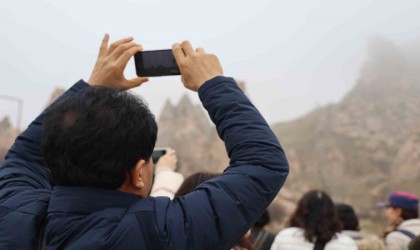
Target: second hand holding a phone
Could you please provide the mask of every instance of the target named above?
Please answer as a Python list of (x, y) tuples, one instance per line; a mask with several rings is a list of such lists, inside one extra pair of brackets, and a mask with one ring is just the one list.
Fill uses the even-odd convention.
[(173, 171), (175, 171), (177, 164), (178, 159), (177, 158), (176, 151), (170, 148), (169, 147), (166, 151), (166, 153), (160, 157), (156, 164), (156, 168), (168, 168)]

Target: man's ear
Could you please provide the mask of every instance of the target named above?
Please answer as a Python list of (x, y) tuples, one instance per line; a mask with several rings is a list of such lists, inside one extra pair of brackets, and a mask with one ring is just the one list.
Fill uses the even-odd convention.
[(133, 169), (132, 168), (131, 175), (131, 181), (132, 185), (136, 187), (137, 189), (141, 189), (145, 187), (144, 176), (143, 171), (147, 164), (146, 165), (146, 161), (141, 159), (141, 160), (138, 161)]

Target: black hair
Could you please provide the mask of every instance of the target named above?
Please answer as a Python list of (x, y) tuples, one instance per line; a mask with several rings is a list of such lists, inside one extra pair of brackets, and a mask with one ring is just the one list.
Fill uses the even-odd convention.
[(305, 194), (298, 203), (297, 207), (289, 221), (289, 226), (302, 228), (304, 231), (304, 236), (306, 240), (313, 243), (316, 242), (321, 242), (325, 243), (329, 241), (334, 237), (336, 233), (341, 232), (342, 226), (340, 222), (333, 202), (327, 193), (318, 190), (314, 190)]
[(358, 231), (360, 230), (359, 224), (359, 220), (354, 210), (350, 205), (346, 204), (336, 204), (336, 208), (338, 215), (343, 227), (343, 230), (347, 230)]
[(117, 189), (122, 186), (128, 173), (140, 159), (148, 161), (155, 145), (157, 134), (157, 127), (154, 116), (143, 101), (129, 92), (103, 87), (96, 86), (87, 88), (68, 98), (53, 104), (47, 111), (44, 122), (42, 141), (42, 150), (45, 161), (51, 172), (52, 179), (55, 185), (68, 186), (88, 186), (109, 189)]
[(196, 173), (191, 175), (185, 179), (178, 190), (175, 194), (175, 197), (182, 196), (192, 192), (201, 184), (204, 182), (216, 177), (220, 176), (220, 174), (216, 173), (198, 172)]
[(264, 210), (264, 211), (258, 219), (254, 224), (254, 227), (259, 228), (263, 228), (265, 226), (270, 223), (270, 218), (269, 214), (267, 210)]
[(402, 212), (401, 214), (401, 218), (404, 220), (417, 219), (419, 217), (418, 214), (418, 210), (414, 210), (406, 209), (401, 208)]

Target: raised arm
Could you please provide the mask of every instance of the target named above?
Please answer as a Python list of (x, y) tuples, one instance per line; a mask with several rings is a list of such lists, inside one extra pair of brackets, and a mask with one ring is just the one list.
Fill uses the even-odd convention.
[[(51, 190), (53, 185), (50, 180), (49, 171), (43, 160), (41, 153), (41, 143), (43, 119), (48, 108), (34, 120), (24, 132), (19, 135), (7, 154), (5, 160), (0, 168), (0, 202), (18, 192), (30, 189), (44, 189)], [(61, 96), (60, 96), (56, 102), (73, 95), (90, 85), (102, 85), (122, 89), (129, 89), (140, 85), (148, 80), (147, 78), (136, 78), (128, 80), (124, 77), (123, 73), (129, 59), (136, 53), (142, 50), (141, 46), (133, 42), (131, 37), (119, 40), (108, 47), (109, 36), (105, 35), (100, 48), (98, 59), (89, 80), (89, 84), (81, 80), (74, 85)]]
[[(276, 195), (285, 181), (289, 168), (285, 155), (276, 137), (262, 116), (240, 89), (232, 78), (222, 77), (222, 70), (216, 57), (205, 53), (202, 49), (193, 50), (188, 42), (181, 44), (186, 57), (179, 53), (180, 45), (174, 45), (174, 50), (183, 78), (184, 85), (193, 90), (198, 90), (200, 98), (216, 127), (219, 135), (225, 143), (228, 154), (231, 160), (230, 165), (221, 176), (204, 183), (195, 192), (180, 198), (176, 198), (172, 203), (169, 212), (175, 214), (179, 213), (183, 215), (185, 225), (182, 231), (189, 236), (184, 240), (173, 244), (185, 244), (184, 248), (193, 249), (228, 249), (238, 242)], [(195, 74), (200, 74), (206, 78), (195, 77)], [(175, 234), (179, 232), (168, 232)]]

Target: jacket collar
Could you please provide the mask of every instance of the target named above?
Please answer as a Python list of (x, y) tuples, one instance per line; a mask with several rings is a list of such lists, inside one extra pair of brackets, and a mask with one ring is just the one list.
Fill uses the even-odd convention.
[(48, 210), (48, 213), (75, 213), (88, 214), (108, 208), (127, 208), (135, 202), (141, 200), (142, 197), (127, 193), (114, 190), (103, 189), (88, 187), (74, 187), (54, 186)]
[(397, 229), (405, 229), (413, 227), (420, 228), (420, 219), (409, 219), (411, 220), (407, 220), (403, 221), (400, 225), (398, 225)]

